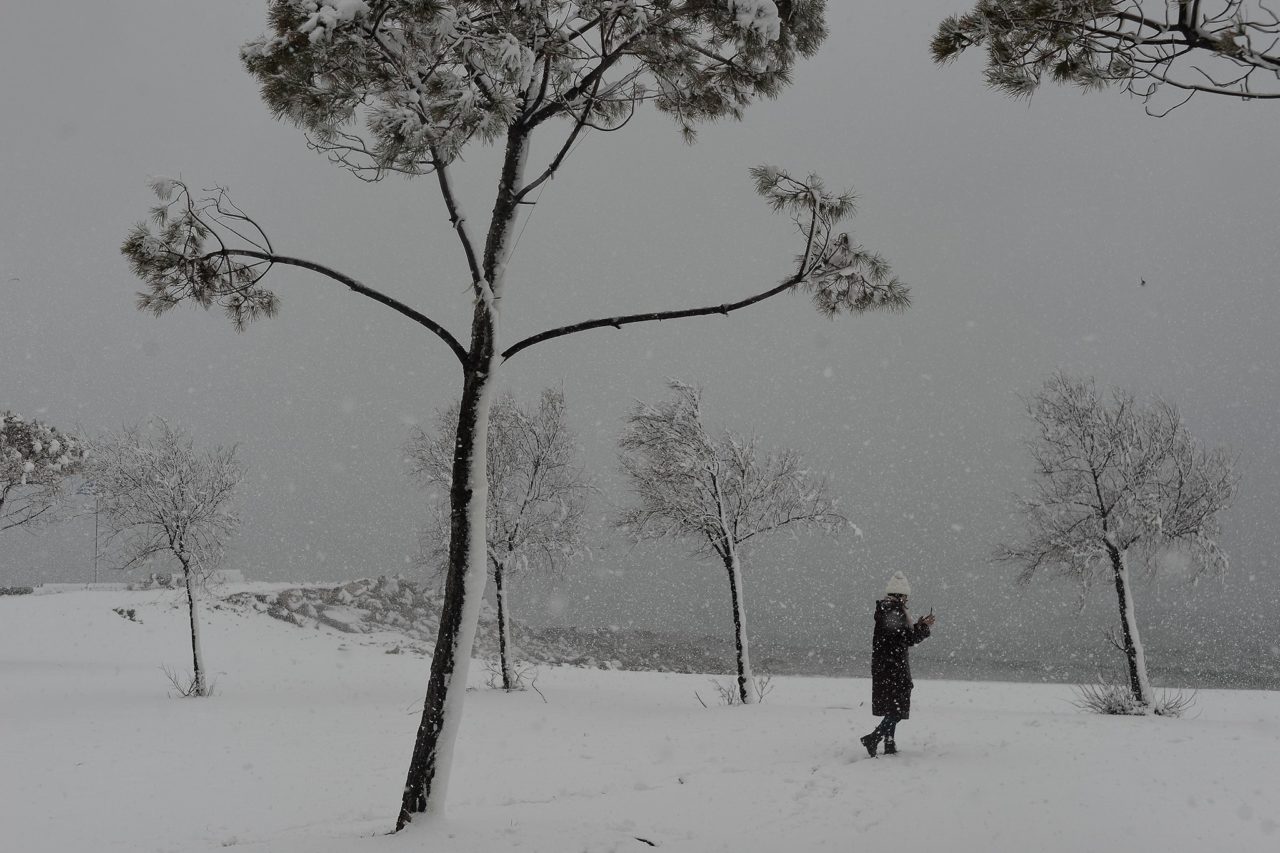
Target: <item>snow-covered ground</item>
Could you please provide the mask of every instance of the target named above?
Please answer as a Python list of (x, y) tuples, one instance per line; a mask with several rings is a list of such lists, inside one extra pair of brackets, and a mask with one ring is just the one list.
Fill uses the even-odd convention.
[[(1192, 717), (1180, 720), (1104, 718), (1078, 712), (1065, 686), (918, 681), (913, 717), (898, 730), (903, 755), (868, 759), (855, 738), (872, 726), (866, 680), (779, 678), (762, 706), (719, 708), (705, 676), (544, 668), (533, 692), (509, 695), (482, 689), (470, 694), (445, 818), (389, 837), (428, 670), (420, 655), (388, 654), (387, 638), (299, 628), (243, 609), (206, 609), (203, 639), (217, 694), (208, 700), (170, 699), (161, 666), (190, 667), (185, 615), (174, 592), (97, 591), (0, 598), (0, 851), (198, 851), (230, 848), (284, 853), (356, 851), (722, 851), (1131, 851), (1280, 850), (1280, 692), (1201, 691)], [(134, 607), (136, 622), (112, 612)]]

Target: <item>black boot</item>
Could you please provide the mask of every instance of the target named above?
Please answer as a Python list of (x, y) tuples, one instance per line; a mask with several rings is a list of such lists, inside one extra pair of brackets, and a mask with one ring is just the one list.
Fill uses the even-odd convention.
[(896, 743), (893, 738), (886, 738), (884, 745), (884, 753), (887, 755), (892, 755), (897, 753)]
[(877, 748), (880, 738), (879, 732), (874, 732), (860, 738), (860, 742), (865, 748), (870, 757), (876, 757), (877, 753)]

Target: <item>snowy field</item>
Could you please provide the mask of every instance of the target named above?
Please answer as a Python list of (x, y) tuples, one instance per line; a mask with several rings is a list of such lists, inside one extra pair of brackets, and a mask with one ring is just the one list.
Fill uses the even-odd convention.
[[(1044, 851), (1147, 851), (1280, 850), (1280, 692), (1202, 691), (1190, 719), (1108, 719), (1078, 712), (1068, 686), (918, 681), (913, 717), (898, 730), (903, 755), (869, 759), (855, 741), (872, 726), (866, 680), (778, 678), (765, 704), (748, 709), (718, 707), (707, 677), (544, 668), (536, 692), (507, 695), (483, 689), (470, 693), (445, 818), (389, 837), (429, 666), (420, 656), (388, 654), (388, 638), (299, 629), (256, 613), (206, 608), (203, 639), (217, 694), (207, 700), (171, 699), (161, 666), (190, 667), (186, 615), (174, 592), (96, 591), (0, 598), (0, 850), (18, 852), (245, 850), (320, 853), (344, 851), (726, 851)], [(114, 607), (135, 608), (138, 623), (113, 613)], [(486, 675), (473, 665), (474, 684)]]

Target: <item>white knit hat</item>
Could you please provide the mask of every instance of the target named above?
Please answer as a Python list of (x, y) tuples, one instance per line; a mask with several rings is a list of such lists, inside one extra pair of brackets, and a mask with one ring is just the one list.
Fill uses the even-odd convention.
[(910, 596), (910, 585), (906, 577), (902, 571), (896, 571), (887, 584), (886, 595), (897, 595)]

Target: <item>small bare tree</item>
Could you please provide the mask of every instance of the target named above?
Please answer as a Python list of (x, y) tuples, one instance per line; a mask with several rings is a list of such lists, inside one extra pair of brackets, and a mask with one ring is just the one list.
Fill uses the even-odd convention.
[[(564, 394), (558, 389), (544, 389), (536, 410), (524, 410), (510, 391), (496, 397), (492, 403), (487, 452), (488, 507), (486, 512), (488, 556), (498, 612), (501, 686), (508, 691), (518, 688), (520, 679), (512, 659), (514, 651), (510, 627), (509, 585), (513, 575), (533, 571), (556, 574), (587, 554), (582, 527), (589, 484), (577, 460), (578, 448), (574, 434), (566, 422)], [(450, 529), (447, 497), (451, 489), (459, 407), (455, 403), (437, 414), (435, 432), (414, 428), (406, 447), (411, 474), (426, 487), (438, 489), (434, 521), (424, 533), (424, 559), (443, 573), (447, 567)]]
[(1020, 499), (1028, 534), (1020, 544), (999, 546), (996, 557), (1021, 565), (1020, 582), (1028, 582), (1042, 569), (1052, 569), (1079, 580), (1083, 597), (1096, 581), (1110, 576), (1116, 590), (1122, 640), (1115, 643), (1126, 657), (1133, 700), (1149, 708), (1153, 698), (1135, 611), (1130, 567), (1133, 556), (1142, 559), (1150, 573), (1157, 572), (1161, 555), (1181, 551), (1192, 558), (1194, 577), (1226, 571), (1227, 561), (1217, 544), (1219, 513), (1228, 506), (1236, 485), (1231, 457), (1222, 449), (1206, 450), (1189, 434), (1173, 406), (1157, 398), (1144, 407), (1130, 393), (1116, 388), (1107, 400), (1095, 390), (1093, 380), (1079, 380), (1058, 372), (1027, 405), (1036, 429), (1027, 443), (1034, 460), (1038, 482), (1033, 495)]
[(201, 650), (196, 594), (217, 567), (225, 551), (227, 540), (238, 526), (238, 517), (228, 504), (244, 473), (233, 447), (196, 450), (185, 431), (155, 418), (146, 430), (134, 425), (115, 437), (92, 444), (85, 476), (95, 485), (112, 538), (120, 537), (126, 567), (167, 555), (177, 560), (182, 569), (189, 612), (194, 675), (187, 695), (208, 696), (208, 683)]
[(672, 380), (673, 399), (655, 405), (637, 403), (629, 415), (620, 442), (620, 464), (639, 503), (624, 511), (616, 523), (638, 540), (692, 539), (696, 555), (719, 558), (728, 575), (736, 644), (738, 693), (744, 705), (758, 699), (750, 663), (741, 557), (742, 544), (787, 526), (832, 533), (848, 524), (829, 497), (827, 481), (806, 471), (798, 454), (790, 449), (762, 455), (755, 440), (727, 431), (714, 438), (702, 423), (701, 389)]
[(1260, 0), (978, 0), (970, 12), (943, 20), (930, 46), (936, 62), (949, 62), (971, 47), (986, 48), (986, 81), (993, 87), (1016, 97), (1030, 97), (1045, 76), (1058, 83), (1074, 84), (1088, 90), (1116, 84), (1147, 102), (1165, 85), (1183, 94), (1175, 107), (1199, 92), (1247, 99), (1280, 99), (1280, 17)]
[(46, 424), (7, 411), (0, 413), (0, 532), (21, 527), (27, 527), (48, 518), (58, 503), (65, 478), (78, 472), (82, 459), (82, 449), (77, 440)]

